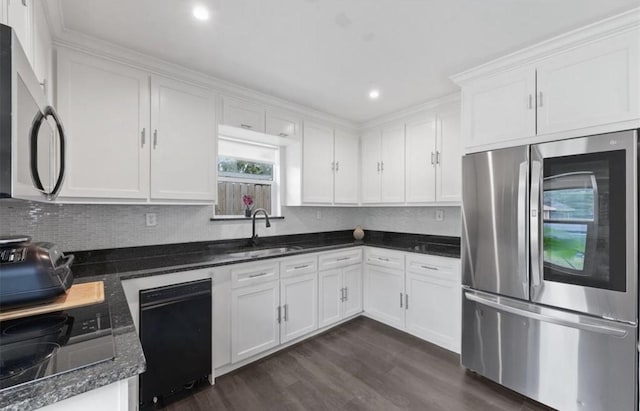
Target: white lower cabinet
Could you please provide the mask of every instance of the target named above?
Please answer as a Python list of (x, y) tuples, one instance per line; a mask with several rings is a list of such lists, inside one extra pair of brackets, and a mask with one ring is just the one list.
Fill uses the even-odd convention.
[(231, 302), (232, 306), (232, 362), (237, 362), (252, 356), (276, 346), (280, 343), (279, 326), (279, 283), (275, 281), (269, 283), (233, 290)]
[(280, 281), (280, 300), (282, 313), (281, 322), (281, 343), (285, 343), (318, 329), (317, 300), (318, 295), (317, 290), (318, 277), (316, 272), (313, 273), (284, 279)]
[(391, 251), (368, 249), (366, 255), (364, 309), (367, 315), (386, 324), (408, 332), (430, 342), (455, 352), (460, 352), (460, 294), (460, 267), (459, 260), (455, 259), (410, 253), (406, 253), (406, 270), (391, 266), (394, 258)]
[[(318, 327), (318, 290), (317, 255), (286, 258), (279, 262), (248, 263), (231, 266), (231, 283), (233, 288), (231, 296), (231, 363), (236, 363), (315, 331)], [(223, 349), (216, 356), (220, 355), (221, 359), (214, 358), (215, 367), (225, 365)]]
[(319, 327), (325, 327), (359, 313), (362, 311), (362, 269), (360, 264), (341, 268), (332, 269), (320, 272), (319, 277)]
[(327, 253), (320, 257), (319, 290), (318, 312), (320, 328), (334, 324), (344, 319), (362, 312), (363, 305), (362, 292), (362, 255), (360, 249)]

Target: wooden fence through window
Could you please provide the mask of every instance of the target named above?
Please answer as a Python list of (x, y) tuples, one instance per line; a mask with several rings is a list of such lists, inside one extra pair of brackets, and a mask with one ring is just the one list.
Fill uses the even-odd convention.
[(271, 216), (271, 185), (267, 184), (245, 183), (226, 181), (220, 181), (218, 184), (218, 204), (216, 207), (216, 215), (244, 215), (245, 208), (242, 199), (243, 195), (250, 195), (254, 201), (253, 209), (264, 208)]

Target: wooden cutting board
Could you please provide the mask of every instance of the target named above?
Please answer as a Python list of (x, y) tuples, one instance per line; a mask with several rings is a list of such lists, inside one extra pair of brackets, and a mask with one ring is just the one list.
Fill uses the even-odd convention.
[(67, 293), (60, 296), (50, 303), (35, 306), (21, 307), (4, 311), (0, 311), (0, 321), (3, 321), (26, 317), (69, 309), (81, 307), (103, 302), (105, 298), (104, 295), (104, 283), (101, 281), (95, 282), (75, 284), (69, 289)]

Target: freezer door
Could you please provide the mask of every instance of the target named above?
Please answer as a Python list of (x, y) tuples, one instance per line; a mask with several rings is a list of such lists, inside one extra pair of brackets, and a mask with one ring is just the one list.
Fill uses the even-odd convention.
[(472, 288), (526, 300), (529, 296), (528, 265), (528, 228), (529, 146), (522, 146), (513, 148), (470, 154), (463, 157), (462, 245), (462, 278), (463, 284)]
[(586, 316), (543, 307), (520, 301), (464, 289), (463, 297), (462, 362), (465, 367), (509, 388), (549, 406), (563, 411), (616, 410), (636, 410), (637, 373), (636, 326)]

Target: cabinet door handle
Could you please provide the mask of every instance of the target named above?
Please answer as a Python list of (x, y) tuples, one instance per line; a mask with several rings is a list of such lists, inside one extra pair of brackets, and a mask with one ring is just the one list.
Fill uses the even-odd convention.
[(286, 133), (281, 132), (280, 134), (279, 132), (279, 136), (282, 137), (288, 137), (288, 134)]
[(287, 322), (288, 320), (288, 304), (285, 304), (284, 307), (284, 321)]
[(436, 151), (436, 164), (440, 164), (440, 159), (441, 153), (438, 151)]
[(384, 172), (384, 162), (380, 162), (380, 171), (383, 172)]
[(533, 107), (533, 96), (534, 95), (530, 94), (528, 96), (528, 109), (532, 109)]
[(281, 322), (281, 306), (278, 306), (277, 309), (277, 321), (279, 325)]
[(400, 292), (400, 307), (403, 308), (403, 294), (404, 293)]
[(409, 297), (408, 299), (408, 294), (405, 294), (405, 309), (408, 309), (409, 303), (408, 304)]
[(146, 128), (143, 128), (142, 132), (141, 133), (141, 148), (143, 148), (145, 144), (146, 138)]
[(380, 162), (377, 162), (377, 172), (380, 173), (381, 169)]
[(336, 170), (335, 166), (335, 162), (331, 162), (331, 170), (334, 171)]
[(439, 271), (439, 268), (437, 267), (425, 265), (421, 265), (421, 268), (427, 269), (428, 270)]
[(339, 161), (336, 161), (335, 166), (335, 171), (338, 172), (339, 170)]
[(240, 124), (241, 128), (248, 129), (252, 129), (252, 126), (247, 124)]
[(294, 266), (295, 271), (296, 270), (306, 268), (310, 266), (307, 264), (303, 264), (305, 265)]
[(348, 287), (345, 287), (344, 290), (344, 300), (347, 301), (348, 301)]
[(269, 273), (265, 272), (261, 272), (261, 273), (254, 274), (250, 274), (249, 277), (250, 278), (255, 278), (267, 275)]
[(543, 93), (540, 91), (538, 94), (538, 107), (543, 107)]
[(434, 165), (435, 164), (434, 159), (434, 152), (431, 152), (431, 165)]
[(154, 130), (153, 143), (153, 148), (155, 149), (157, 146), (157, 137), (158, 133), (157, 129)]
[(336, 261), (344, 261), (349, 259), (351, 257), (341, 257), (336, 259), (338, 260)]
[(376, 258), (380, 261), (386, 262), (389, 262), (389, 258), (379, 257)]
[(340, 291), (341, 296), (340, 297), (340, 301), (343, 302), (344, 302), (344, 288), (341, 288)]

